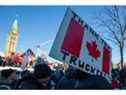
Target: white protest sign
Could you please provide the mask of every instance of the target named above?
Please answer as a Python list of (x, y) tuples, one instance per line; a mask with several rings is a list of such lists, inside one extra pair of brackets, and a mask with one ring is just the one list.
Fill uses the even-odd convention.
[(49, 55), (50, 56), (56, 59), (71, 65), (86, 72), (90, 74), (99, 75), (105, 76), (107, 79), (110, 77), (111, 71), (111, 49), (107, 43), (97, 34), (94, 31), (91, 27), (87, 24), (75, 13), (69, 8), (68, 8), (63, 20), (60, 27), (55, 39)]

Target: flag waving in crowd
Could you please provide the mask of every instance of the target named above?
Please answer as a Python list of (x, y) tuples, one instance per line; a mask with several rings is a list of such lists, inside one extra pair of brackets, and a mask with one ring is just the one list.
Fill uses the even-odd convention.
[(24, 57), (23, 62), (21, 68), (24, 70), (29, 62), (29, 58), (32, 56), (36, 56), (35, 55), (31, 49), (29, 49), (24, 53)]

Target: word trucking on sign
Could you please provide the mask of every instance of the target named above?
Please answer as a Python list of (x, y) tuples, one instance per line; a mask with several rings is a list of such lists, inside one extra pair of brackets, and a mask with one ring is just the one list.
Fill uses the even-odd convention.
[(90, 74), (105, 76), (108, 80), (110, 78), (111, 70), (111, 49), (107, 43), (85, 22), (75, 13), (69, 8), (68, 8), (63, 20), (61, 24), (58, 32), (55, 39), (49, 55), (50, 56), (58, 60), (73, 66), (81, 70)]

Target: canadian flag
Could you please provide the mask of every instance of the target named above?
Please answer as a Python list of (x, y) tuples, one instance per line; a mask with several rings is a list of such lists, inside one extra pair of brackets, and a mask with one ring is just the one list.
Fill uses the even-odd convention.
[[(87, 29), (81, 25), (78, 21), (73, 18), (72, 18), (67, 29), (66, 34), (64, 38), (63, 42), (61, 46), (61, 52), (63, 51), (67, 52), (72, 55), (76, 57), (81, 58), (83, 61), (83, 58), (85, 62), (89, 64), (93, 65), (99, 68), (103, 68), (100, 70), (106, 73), (109, 73), (110, 57), (110, 51), (108, 47), (107, 49), (107, 44), (104, 44), (98, 37), (97, 39), (95, 35), (93, 35), (95, 34), (89, 31), (92, 29)], [(93, 59), (93, 63), (92, 61)]]
[[(93, 32), (95, 31), (75, 13), (69, 8), (68, 9), (64, 17), (63, 21), (60, 26), (59, 30), (57, 34), (51, 49), (49, 55), (50, 56), (58, 60), (69, 64), (72, 56), (73, 57), (76, 58), (71, 60), (76, 60), (76, 63), (77, 64), (73, 64), (76, 68), (79, 63), (80, 59), (83, 63), (88, 64), (87, 66), (89, 67), (90, 64), (90, 68), (87, 69), (90, 69), (95, 68), (96, 73), (98, 69), (101, 72), (107, 73), (109, 75), (110, 70), (111, 56), (111, 49), (107, 43), (95, 32)], [(84, 68), (86, 67), (82, 68), (85, 72)], [(65, 52), (65, 56), (64, 54)]]

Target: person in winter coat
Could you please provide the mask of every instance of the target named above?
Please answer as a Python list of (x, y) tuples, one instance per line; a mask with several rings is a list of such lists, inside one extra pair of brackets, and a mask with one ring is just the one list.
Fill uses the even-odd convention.
[(121, 70), (120, 71), (120, 81), (121, 89), (126, 89), (126, 68), (125, 68)]
[(56, 89), (61, 89), (68, 90), (71, 89), (69, 90), (74, 89), (75, 89), (76, 80), (75, 79), (75, 68), (71, 66), (69, 66), (69, 67), (66, 71), (64, 76), (62, 76), (56, 85)]
[(98, 89), (96, 90), (100, 89), (98, 90), (103, 89), (112, 89), (111, 85), (106, 78), (105, 78), (101, 76), (95, 75), (91, 75), (85, 72), (78, 69), (76, 69), (76, 73), (75, 77), (76, 75), (76, 80), (78, 80), (78, 84), (76, 85), (79, 85), (75, 88), (80, 89)]
[(97, 90), (104, 89), (112, 89), (111, 86), (111, 84), (103, 77), (95, 75), (90, 75), (78, 69), (75, 69), (73, 73), (71, 72), (74, 70), (70, 69), (72, 70), (68, 70), (68, 74), (67, 74), (61, 78), (57, 85), (56, 89), (66, 89), (64, 90), (71, 89), (99, 89)]
[(13, 85), (16, 80), (17, 80), (16, 71), (17, 70), (8, 69), (4, 69), (6, 70), (2, 70), (1, 73), (0, 84), (0, 88), (3, 89), (13, 89)]
[(15, 87), (15, 89), (22, 90), (37, 90), (44, 89), (44, 86), (40, 84), (38, 80), (34, 77), (34, 75), (29, 73), (28, 75), (24, 76), (20, 79), (18, 81)]
[(35, 77), (36, 77), (40, 84), (41, 83), (44, 87), (46, 89), (54, 89), (53, 85), (54, 86), (52, 79), (51, 81), (51, 79), (52, 73), (50, 68), (47, 64), (43, 63), (44, 64), (37, 64), (34, 68), (34, 73), (33, 73)]

